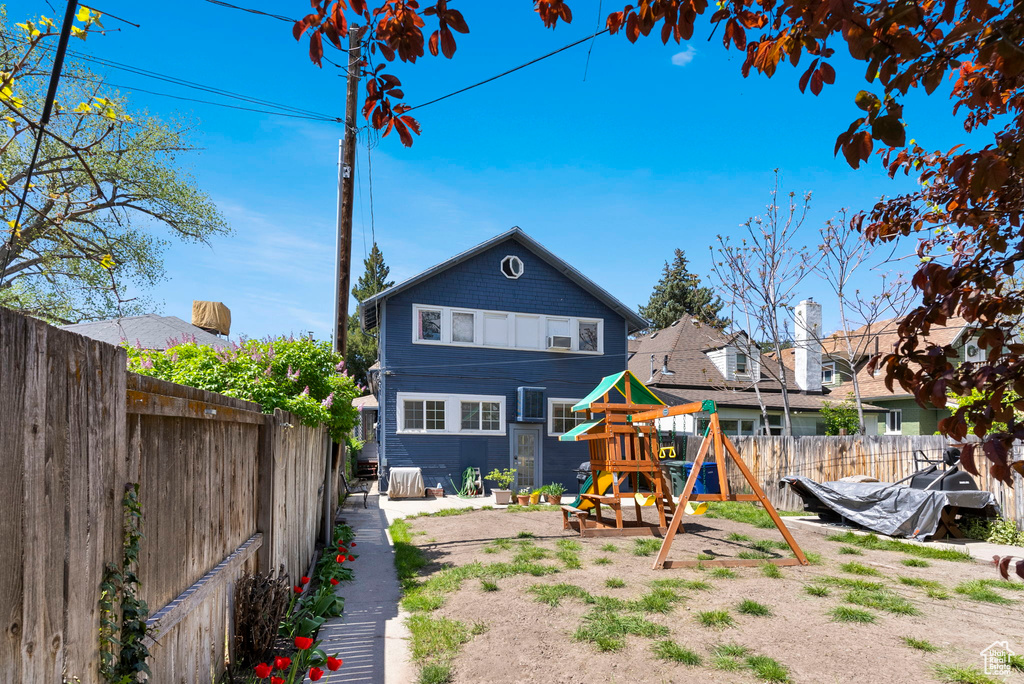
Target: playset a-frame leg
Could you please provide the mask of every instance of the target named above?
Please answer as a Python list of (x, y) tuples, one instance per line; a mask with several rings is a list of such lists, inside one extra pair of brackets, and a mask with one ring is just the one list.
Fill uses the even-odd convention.
[[(660, 549), (653, 565), (654, 569), (703, 566), (723, 566), (727, 567), (759, 565), (763, 563), (769, 563), (780, 566), (805, 565), (809, 562), (777, 512), (727, 436), (722, 433), (718, 415), (712, 402), (711, 404), (710, 427), (699, 451)], [(704, 561), (675, 561), (667, 559), (674, 538), (682, 526), (682, 520), (689, 501), (755, 501), (762, 504), (794, 554), (795, 558), (782, 558), (761, 560), (753, 559), (727, 559)], [(715, 462), (717, 462), (720, 494), (693, 495), (693, 490), (709, 448), (713, 449)], [(730, 494), (725, 469), (727, 455), (735, 462), (754, 494)], [(677, 411), (696, 412), (692, 405), (665, 410), (662, 415)], [(653, 413), (633, 416), (633, 420), (648, 420), (660, 416)]]

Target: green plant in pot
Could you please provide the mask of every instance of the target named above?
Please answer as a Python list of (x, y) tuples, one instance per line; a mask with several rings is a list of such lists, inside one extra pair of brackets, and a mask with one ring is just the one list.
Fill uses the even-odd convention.
[(509, 505), (511, 502), (512, 491), (511, 486), (515, 478), (516, 473), (515, 469), (494, 469), (483, 478), (493, 484), (491, 491), (495, 495), (496, 505)]
[(526, 506), (530, 504), (531, 494), (529, 488), (521, 488), (517, 495), (518, 504), (522, 506)]
[(561, 496), (565, 493), (566, 489), (561, 483), (552, 483), (543, 487), (547, 502), (553, 505), (560, 505), (561, 501)]

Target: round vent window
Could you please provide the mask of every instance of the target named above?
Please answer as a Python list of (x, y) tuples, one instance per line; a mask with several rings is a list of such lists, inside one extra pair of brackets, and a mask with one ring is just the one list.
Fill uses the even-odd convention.
[(510, 255), (503, 258), (501, 262), (501, 271), (508, 279), (517, 279), (524, 273), (524, 266), (522, 260), (516, 256)]

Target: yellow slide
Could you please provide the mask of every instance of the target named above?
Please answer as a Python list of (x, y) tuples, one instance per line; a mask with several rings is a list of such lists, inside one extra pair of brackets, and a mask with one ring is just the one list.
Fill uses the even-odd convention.
[[(603, 495), (611, 488), (614, 477), (613, 473), (601, 472), (599, 475), (596, 488), (594, 486), (592, 475), (584, 482), (583, 493)], [(570, 506), (582, 510), (588, 510), (594, 507), (594, 503), (581, 497), (578, 497)]]

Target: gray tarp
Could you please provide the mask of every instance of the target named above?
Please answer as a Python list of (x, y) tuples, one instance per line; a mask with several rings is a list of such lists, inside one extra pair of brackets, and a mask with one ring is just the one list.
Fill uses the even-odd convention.
[(839, 515), (864, 527), (889, 536), (923, 539), (934, 534), (939, 524), (941, 510), (948, 505), (969, 509), (983, 510), (991, 505), (998, 512), (998, 505), (993, 494), (986, 491), (940, 491), (912, 489), (903, 485), (873, 482), (866, 483), (840, 482), (819, 483), (804, 477), (790, 476), (782, 479), (798, 492), (802, 490), (813, 495)]
[(425, 496), (425, 487), (421, 469), (417, 467), (395, 467), (390, 469), (389, 474), (388, 495), (389, 499), (406, 498), (421, 498)]

